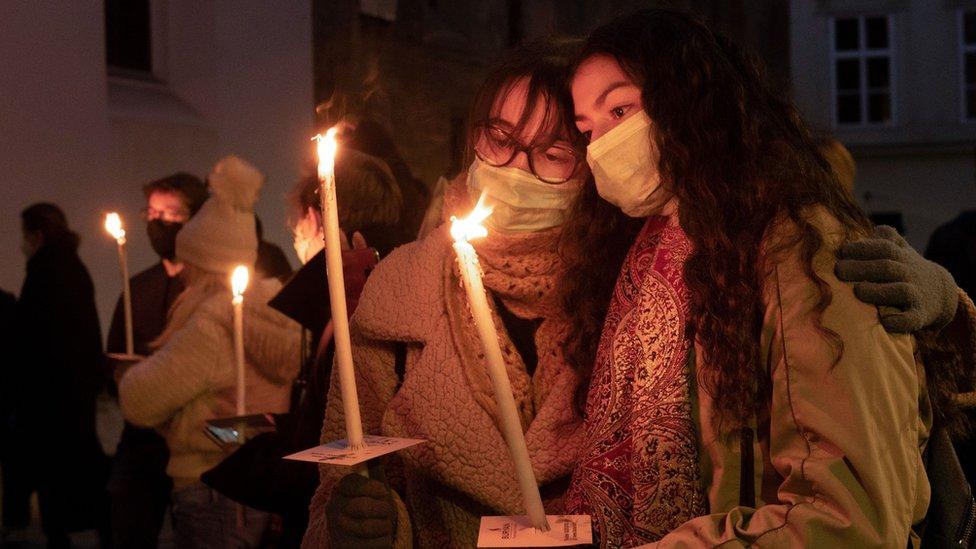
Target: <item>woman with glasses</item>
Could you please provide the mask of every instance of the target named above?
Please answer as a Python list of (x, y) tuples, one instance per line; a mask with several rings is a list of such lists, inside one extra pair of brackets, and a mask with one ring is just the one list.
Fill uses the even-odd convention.
[[(360, 547), (408, 543), (421, 547), (474, 547), (481, 515), (521, 514), (522, 502), (506, 444), (498, 427), (493, 392), (459, 275), (446, 223), (423, 239), (397, 249), (377, 267), (367, 283), (352, 322), (353, 349), (364, 429), (366, 433), (426, 439), (427, 443), (399, 452), (385, 463), (389, 482), (348, 474), (347, 468), (322, 466), (322, 483), (313, 499), (305, 546)], [(548, 511), (557, 513), (578, 451), (581, 420), (572, 402), (580, 380), (561, 351), (569, 324), (555, 298), (554, 287), (562, 267), (555, 250), (561, 224), (586, 175), (564, 85), (571, 43), (550, 45), (535, 44), (521, 48), (487, 78), (472, 108), (469, 138), (470, 167), (451, 184), (445, 194), (444, 218), (467, 215), (481, 196), (494, 210), (486, 222), (490, 237), (475, 241), (495, 315), (495, 320), (531, 458)], [(322, 440), (344, 439), (341, 395), (334, 379), (328, 400)]]

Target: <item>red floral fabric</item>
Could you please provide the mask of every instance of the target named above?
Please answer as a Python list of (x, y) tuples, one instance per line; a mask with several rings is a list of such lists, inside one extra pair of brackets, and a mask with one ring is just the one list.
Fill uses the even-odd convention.
[(568, 512), (592, 515), (602, 547), (631, 546), (656, 540), (691, 518), (705, 514), (706, 508), (699, 468), (689, 380), (692, 342), (686, 331), (689, 308), (689, 293), (682, 277), (683, 267), (693, 248), (675, 218), (655, 217), (650, 218), (632, 246), (619, 276), (601, 338), (588, 397), (584, 441), (568, 495)]

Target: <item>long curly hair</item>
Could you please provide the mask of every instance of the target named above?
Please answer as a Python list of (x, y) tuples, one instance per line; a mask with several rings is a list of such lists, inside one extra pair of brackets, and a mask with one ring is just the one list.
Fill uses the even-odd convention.
[[(755, 60), (687, 14), (668, 10), (644, 10), (615, 20), (593, 31), (581, 53), (580, 62), (598, 54), (613, 57), (642, 90), (643, 107), (653, 122), (652, 136), (660, 150), (661, 185), (678, 200), (680, 224), (695, 247), (683, 271), (691, 296), (690, 331), (705, 351), (697, 381), (715, 400), (715, 426), (725, 432), (747, 425), (770, 390), (768, 376), (761, 361), (760, 337), (763, 315), (764, 258), (780, 250), (798, 250), (807, 276), (820, 286), (820, 298), (814, 310), (817, 321), (832, 299), (828, 286), (814, 272), (811, 261), (823, 242), (819, 232), (804, 215), (813, 206), (821, 206), (838, 220), (848, 236), (867, 231), (870, 222), (836, 180), (816, 146), (816, 142), (789, 100), (773, 88)], [(574, 365), (589, 377), (613, 287), (626, 253), (644, 220), (631, 220), (599, 198), (591, 185), (580, 197), (567, 227), (562, 249), (574, 276), (565, 278), (564, 304), (574, 317), (570, 351)], [(793, 225), (789, 238), (777, 240), (776, 250), (769, 249), (771, 228)], [(839, 358), (843, 350), (838, 335), (819, 327)]]

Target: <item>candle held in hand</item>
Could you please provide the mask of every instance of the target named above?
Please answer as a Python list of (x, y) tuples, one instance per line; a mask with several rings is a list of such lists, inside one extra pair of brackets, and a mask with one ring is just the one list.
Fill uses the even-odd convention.
[(104, 226), (106, 230), (116, 241), (118, 248), (118, 252), (123, 291), (123, 306), (125, 335), (126, 355), (132, 356), (134, 352), (134, 347), (131, 298), (126, 249), (126, 233), (123, 227), (121, 218), (118, 213), (113, 212), (106, 215)]
[[(318, 159), (318, 171), (327, 271), (327, 280), (329, 288), (332, 324), (334, 329), (334, 336), (336, 363), (338, 370), (348, 446), (351, 451), (358, 451), (365, 447), (361, 421), (353, 362), (343, 275), (335, 182), (335, 158), (338, 146), (336, 139), (337, 128), (330, 128), (324, 136), (316, 136)], [(365, 473), (364, 467), (360, 472)]]
[(532, 467), (498, 338), (481, 275), (480, 266), (477, 255), (469, 240), (487, 236), (487, 231), (481, 223), (491, 214), (491, 209), (483, 206), (483, 195), (470, 216), (463, 219), (451, 218), (451, 234), (454, 240), (454, 248), (470, 307), (486, 359), (498, 407), (500, 427), (513, 461), (526, 512), (534, 527), (541, 531), (549, 531), (549, 527), (538, 486)]

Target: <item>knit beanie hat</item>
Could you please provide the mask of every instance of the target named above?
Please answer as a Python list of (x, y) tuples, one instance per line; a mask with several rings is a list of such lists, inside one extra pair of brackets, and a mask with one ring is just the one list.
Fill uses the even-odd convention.
[(190, 264), (209, 272), (229, 274), (237, 265), (244, 264), (252, 269), (256, 260), (258, 244), (256, 233), (254, 206), (265, 177), (254, 167), (236, 156), (228, 156), (219, 161), (208, 176), (211, 194), (197, 214), (191, 218), (177, 234), (176, 245), (176, 256), (178, 261)]

